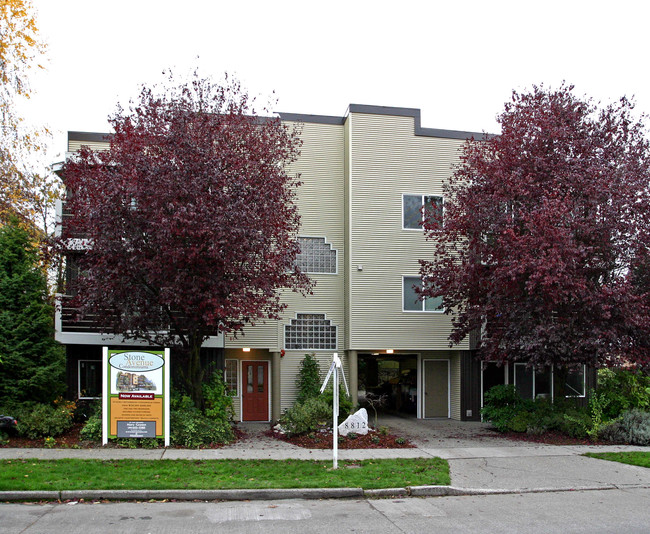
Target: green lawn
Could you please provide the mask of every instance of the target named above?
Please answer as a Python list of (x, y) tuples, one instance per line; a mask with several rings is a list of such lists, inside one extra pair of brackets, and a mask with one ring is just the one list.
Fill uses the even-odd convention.
[(120, 460), (109, 461), (91, 460), (3, 460), (0, 464), (0, 491), (100, 489), (221, 489), (312, 488), (359, 487), (366, 489), (401, 487), (412, 485), (448, 485), (450, 481), (448, 462), (438, 458), (423, 459), (397, 459), (353, 461), (339, 461), (339, 470), (333, 470), (331, 461), (287, 460)]
[(587, 453), (586, 456), (633, 465), (650, 468), (650, 452), (621, 452), (617, 453), (611, 452), (605, 453)]

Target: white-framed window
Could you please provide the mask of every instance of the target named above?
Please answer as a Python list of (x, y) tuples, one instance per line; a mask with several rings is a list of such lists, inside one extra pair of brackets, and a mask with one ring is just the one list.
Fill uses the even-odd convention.
[(403, 229), (408, 229), (423, 230), (422, 222), (426, 213), (430, 211), (442, 219), (443, 211), (443, 197), (438, 195), (418, 195), (404, 194), (402, 207), (403, 221)]
[(298, 236), (298, 242), (300, 247), (300, 251), (296, 258), (296, 263), (302, 272), (320, 274), (318, 273), (333, 274), (337, 274), (337, 251), (328, 243), (324, 237), (310, 237)]
[(331, 321), (326, 318), (325, 314), (312, 314), (298, 313), (295, 318), (291, 320), (290, 324), (285, 325), (285, 350), (336, 350), (337, 346), (337, 326), (331, 324)]
[[(535, 398), (542, 397), (553, 398), (554, 394), (554, 387), (555, 373), (553, 367), (529, 367), (524, 363), (514, 363), (514, 383), (517, 390), (523, 398)], [(571, 369), (566, 376), (565, 387), (565, 395), (567, 398), (572, 397), (585, 397), (586, 393), (586, 366), (582, 364), (579, 368)]]
[(566, 376), (565, 389), (565, 397), (585, 397), (586, 393), (586, 366), (582, 364), (579, 368), (570, 370)]
[(225, 364), (224, 379), (230, 395), (235, 397), (239, 397), (239, 360), (235, 359), (226, 359)]
[(412, 312), (433, 312), (442, 313), (444, 310), (442, 297), (434, 297), (421, 299), (416, 290), (422, 288), (422, 282), (421, 277), (403, 276), (403, 311)]
[(91, 399), (100, 398), (102, 394), (102, 360), (78, 360), (78, 399)]

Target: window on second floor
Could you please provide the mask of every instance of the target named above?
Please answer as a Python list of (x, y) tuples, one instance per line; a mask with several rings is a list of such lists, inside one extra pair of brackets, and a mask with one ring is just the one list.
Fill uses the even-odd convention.
[(288, 350), (335, 350), (337, 347), (337, 327), (331, 324), (331, 321), (326, 318), (325, 314), (302, 314), (298, 313), (295, 319), (291, 319), (291, 323), (285, 326), (285, 348)]
[(300, 252), (296, 257), (297, 266), (305, 273), (316, 273), (337, 274), (337, 251), (332, 248), (330, 244), (326, 242), (325, 238), (313, 237), (298, 237), (298, 241), (300, 248)]
[(420, 299), (417, 289), (422, 288), (422, 281), (420, 277), (413, 277), (405, 276), (403, 279), (403, 311), (444, 312), (442, 297), (436, 297)]
[(403, 194), (403, 229), (422, 229), (422, 222), (426, 213), (431, 213), (441, 219), (443, 212), (443, 197), (432, 195), (415, 195)]

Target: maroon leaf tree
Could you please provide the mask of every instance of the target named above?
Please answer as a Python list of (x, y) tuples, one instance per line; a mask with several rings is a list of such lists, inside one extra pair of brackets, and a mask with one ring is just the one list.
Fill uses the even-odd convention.
[(430, 217), (424, 222), (427, 235), (435, 244), (434, 258), (421, 260), (421, 274), (425, 282), (422, 296), (442, 296), (448, 313), (453, 313), (452, 344), (460, 342), (472, 332), (479, 333), (480, 358), (495, 361), (520, 361), (540, 365), (569, 366), (582, 363), (598, 366), (614, 364), (622, 359), (647, 364), (650, 327), (648, 270), (650, 154), (644, 125), (633, 117), (633, 106), (626, 98), (600, 109), (590, 100), (576, 97), (571, 86), (564, 85), (554, 92), (538, 86), (526, 94), (515, 93), (499, 118), (503, 134), (483, 140), (469, 140), (464, 147), (460, 164), (445, 189), (444, 222)]
[(280, 294), (283, 287), (307, 293), (310, 289), (309, 279), (295, 267), (299, 218), (294, 199), (299, 177), (287, 174), (287, 165), (297, 158), (300, 133), (283, 125), (278, 118), (256, 116), (251, 110), (251, 100), (235, 81), (219, 85), (196, 75), (189, 81), (161, 90), (143, 87), (138, 100), (127, 111), (120, 108), (110, 120), (114, 130), (108, 151), (92, 151), (85, 147), (64, 166), (63, 174), (69, 197), (67, 207), (73, 215), (63, 229), (60, 245), (70, 251), (71, 239), (83, 236), (88, 244), (79, 258), (79, 276), (74, 288), (72, 305), (78, 308), (80, 316), (92, 316), (105, 332), (125, 335), (129, 339), (143, 339), (156, 346), (174, 346), (186, 388), (201, 406), (203, 373), (198, 352), (207, 338), (218, 333), (237, 333), (246, 324), (264, 318), (277, 318), (284, 307)]

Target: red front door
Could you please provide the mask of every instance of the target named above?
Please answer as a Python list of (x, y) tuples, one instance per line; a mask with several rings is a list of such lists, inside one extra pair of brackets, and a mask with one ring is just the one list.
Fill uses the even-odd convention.
[(243, 410), (242, 419), (245, 421), (269, 421), (268, 388), (268, 362), (264, 361), (242, 361), (243, 373)]

